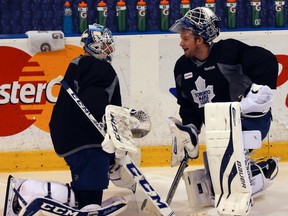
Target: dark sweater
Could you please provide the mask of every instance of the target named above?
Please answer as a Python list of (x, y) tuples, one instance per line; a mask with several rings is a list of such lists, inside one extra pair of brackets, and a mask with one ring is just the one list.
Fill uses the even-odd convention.
[(200, 131), (201, 127), (204, 122), (204, 107), (205, 103), (214, 102), (226, 102), (237, 101), (240, 95), (244, 93), (253, 83), (261, 85), (268, 85), (271, 89), (275, 89), (278, 75), (278, 63), (276, 57), (269, 51), (263, 48), (249, 45), (233, 39), (221, 40), (210, 47), (210, 52), (208, 58), (202, 62), (198, 60), (185, 57), (184, 55), (180, 57), (176, 63), (174, 70), (174, 75), (176, 83), (177, 102), (180, 106), (179, 113), (182, 119), (183, 124), (194, 124)]
[[(66, 72), (64, 79), (70, 87), (78, 96), (83, 103), (97, 120), (98, 122), (102, 122), (102, 118), (105, 113), (105, 107), (109, 104), (121, 106), (121, 98), (118, 77), (110, 63), (97, 59), (91, 56), (80, 56), (71, 62)], [(96, 128), (73, 100), (62, 86), (56, 103), (54, 106), (49, 126), (50, 126), (50, 133), (55, 150), (58, 155), (64, 157), (85, 148), (99, 147), (99, 146), (103, 140), (103, 137)]]

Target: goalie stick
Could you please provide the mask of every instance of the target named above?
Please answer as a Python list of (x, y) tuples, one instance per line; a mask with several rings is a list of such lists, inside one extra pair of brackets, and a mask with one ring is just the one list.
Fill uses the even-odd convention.
[[(130, 175), (132, 176), (136, 183), (138, 183), (141, 187), (144, 193), (146, 194), (153, 205), (159, 211), (161, 215), (166, 216), (175, 216), (174, 212), (170, 207), (165, 200), (162, 199), (160, 195), (152, 186), (136, 165), (134, 163), (128, 154), (126, 154), (122, 159), (121, 157), (120, 162)], [(63, 78), (63, 76), (59, 75), (56, 79), (62, 86), (71, 97), (74, 101), (84, 113), (91, 122), (104, 137), (106, 133), (103, 126), (101, 126), (88, 109), (82, 102), (79, 98), (69, 86)]]
[[(166, 202), (169, 206), (171, 203), (173, 198), (180, 181), (180, 180), (183, 175), (185, 168), (189, 167), (188, 166), (188, 161), (189, 159), (188, 154), (185, 149), (185, 154), (183, 159), (181, 162), (176, 174), (172, 183), (169, 190), (168, 194), (167, 195)], [(150, 215), (157, 216), (159, 215), (154, 213), (150, 203), (147, 202), (147, 200), (144, 200), (144, 201), (141, 208), (143, 211)]]
[(175, 193), (181, 178), (186, 167), (188, 167), (188, 154), (185, 149), (185, 155), (179, 167), (172, 183), (169, 191), (167, 195), (166, 202), (170, 205)]

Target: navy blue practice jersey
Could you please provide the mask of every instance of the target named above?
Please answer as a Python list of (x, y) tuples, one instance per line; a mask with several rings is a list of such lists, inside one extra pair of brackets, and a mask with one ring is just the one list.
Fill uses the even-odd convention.
[(192, 58), (188, 58), (183, 55), (176, 62), (174, 70), (174, 76), (176, 84), (177, 103), (180, 105), (180, 114), (183, 124), (194, 124), (200, 130), (204, 120), (204, 107), (205, 103), (216, 102), (226, 102), (237, 101), (242, 94), (249, 89), (252, 83), (263, 85), (268, 85), (270, 88), (275, 89), (278, 75), (278, 63), (276, 57), (269, 51), (263, 48), (255, 46), (251, 46), (233, 39), (226, 39), (215, 43), (210, 46), (209, 55), (205, 61), (201, 61)]
[[(121, 100), (119, 80), (115, 71), (109, 62), (103, 61), (91, 56), (87, 56), (83, 55), (73, 60), (70, 64), (66, 72), (64, 79), (71, 88), (78, 96), (83, 103), (88, 109), (98, 122), (102, 122), (102, 117), (105, 113), (105, 109), (108, 104), (111, 104), (121, 106)], [(64, 88), (61, 88), (56, 104), (54, 106), (49, 126), (50, 126), (50, 133), (55, 150), (59, 156), (66, 156), (76, 151), (86, 148), (97, 146), (103, 141), (103, 137), (66, 91)]]

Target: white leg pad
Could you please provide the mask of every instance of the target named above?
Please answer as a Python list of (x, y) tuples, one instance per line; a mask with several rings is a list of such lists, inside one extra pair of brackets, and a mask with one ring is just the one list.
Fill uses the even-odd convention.
[(186, 189), (188, 196), (189, 202), (191, 207), (196, 208), (208, 206), (213, 206), (214, 203), (212, 191), (212, 187), (210, 179), (208, 175), (206, 174), (205, 169), (199, 169), (197, 170), (185, 172), (183, 174), (183, 178), (185, 183)]
[[(102, 207), (93, 204), (87, 206), (80, 210), (79, 210), (73, 206), (68, 206), (72, 204), (67, 201), (66, 192), (65, 187), (62, 183), (54, 182), (51, 186), (51, 197), (44, 197), (47, 195), (46, 186), (46, 181), (31, 180), (25, 179), (15, 178), (10, 175), (7, 182), (6, 196), (3, 215), (8, 216), (26, 216), (31, 215), (35, 216), (74, 215), (81, 216), (104, 215), (114, 216), (119, 214), (124, 211), (127, 207), (128, 201), (121, 197), (113, 197), (102, 202)], [(74, 201), (74, 194), (72, 190), (70, 199)], [(32, 185), (36, 188), (31, 188)], [(64, 195), (60, 195), (61, 192)], [(66, 197), (65, 199), (62, 197)]]
[[(61, 183), (55, 182), (39, 180), (28, 179), (23, 182), (21, 186), (18, 190), (20, 194), (23, 198), (24, 200), (29, 201), (34, 198), (37, 197), (46, 197), (50, 192), (50, 198), (61, 203), (68, 203), (66, 204), (74, 208), (76, 202), (74, 193), (70, 187), (70, 192), (68, 191), (69, 189), (67, 186)], [(23, 203), (19, 202), (22, 207), (24, 207)], [(50, 184), (50, 191), (49, 191), (48, 187), (49, 188), (48, 184)]]
[[(135, 181), (128, 171), (120, 164), (120, 159), (116, 158), (115, 159), (115, 164), (110, 168), (109, 173), (109, 178), (114, 185), (118, 187), (125, 188), (127, 188), (133, 190), (135, 189), (136, 185)], [(136, 153), (130, 152), (128, 152), (128, 154), (131, 158), (135, 164), (136, 166), (140, 166), (141, 160), (141, 152), (138, 148)]]
[(206, 146), (207, 150), (207, 155), (212, 183), (215, 194), (215, 206), (219, 214), (244, 215), (248, 215), (252, 202), (252, 191), (250, 183), (251, 174), (247, 169), (247, 162), (245, 158), (241, 126), (240, 110), (240, 106), (238, 102), (234, 102), (232, 103), (209, 103), (205, 105)]

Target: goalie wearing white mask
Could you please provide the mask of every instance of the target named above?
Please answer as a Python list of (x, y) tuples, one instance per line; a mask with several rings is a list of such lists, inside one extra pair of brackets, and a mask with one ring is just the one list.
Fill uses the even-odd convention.
[[(214, 12), (207, 8), (203, 7), (198, 7), (187, 12), (182, 18), (178, 20), (171, 26), (170, 31), (175, 32), (180, 34), (180, 45), (184, 53), (177, 61), (174, 68), (174, 75), (176, 87), (176, 92), (177, 102), (180, 106), (179, 114), (182, 120), (180, 123), (172, 117), (169, 122), (174, 142), (178, 144), (173, 146), (172, 161), (172, 166), (179, 164), (184, 157), (184, 150), (187, 152), (189, 157), (196, 159), (198, 156), (198, 136), (203, 125), (211, 119), (205, 119), (204, 110), (204, 106), (208, 103), (231, 102), (240, 101), (242, 131), (260, 131), (260, 141), (265, 138), (269, 130), (272, 117), (271, 112), (273, 89), (276, 89), (276, 84), (278, 73), (278, 63), (276, 57), (269, 50), (256, 46), (251, 46), (240, 41), (231, 38), (214, 42), (220, 32), (220, 19)], [(252, 175), (256, 175), (260, 172), (264, 173), (264, 178), (270, 179), (276, 169), (278, 160), (271, 158), (261, 163), (261, 169), (259, 166), (252, 168)], [(254, 145), (246, 147), (252, 151)]]

